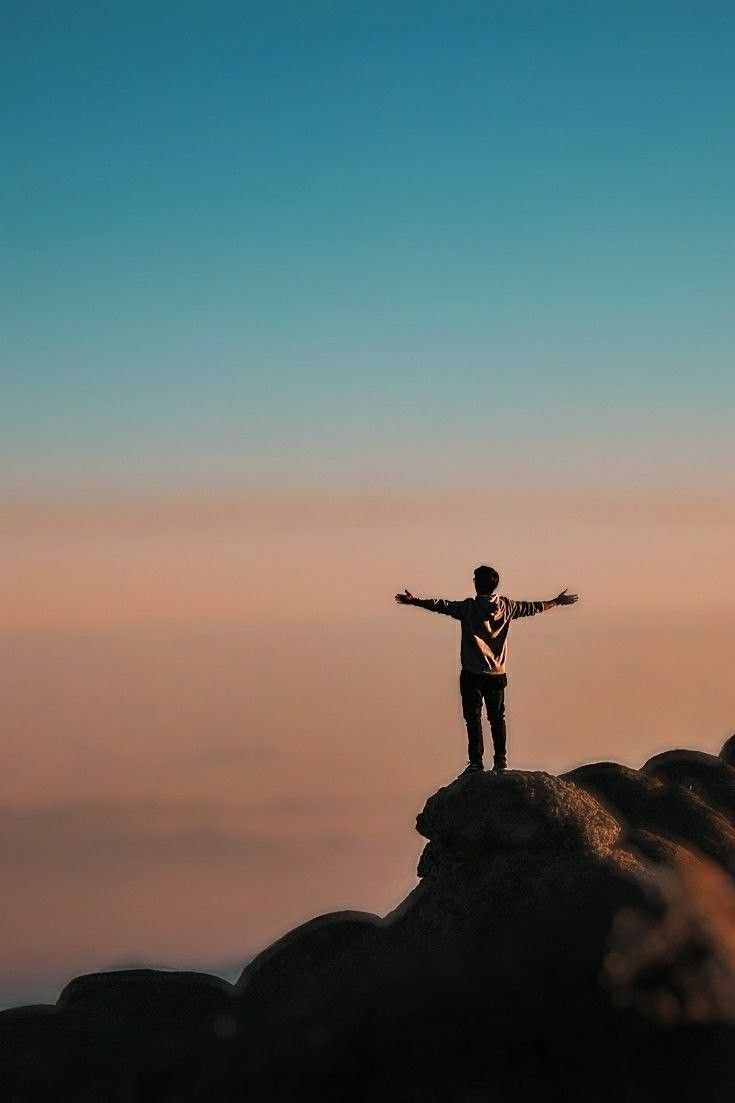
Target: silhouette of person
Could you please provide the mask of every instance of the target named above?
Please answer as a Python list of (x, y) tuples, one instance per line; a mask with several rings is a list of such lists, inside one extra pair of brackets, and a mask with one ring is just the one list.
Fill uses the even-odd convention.
[(452, 617), (461, 622), (461, 652), (460, 691), (463, 715), (467, 729), (469, 762), (465, 772), (483, 770), (483, 754), (482, 705), (484, 700), (494, 746), (494, 771), (499, 772), (507, 769), (505, 704), (507, 637), (511, 621), (553, 608), (573, 604), (579, 597), (564, 590), (556, 597), (546, 601), (517, 601), (495, 594), (499, 581), (499, 573), (493, 568), (483, 564), (474, 570), (475, 596), (463, 600), (421, 599), (415, 597), (407, 590), (394, 596), (399, 604), (415, 606)]

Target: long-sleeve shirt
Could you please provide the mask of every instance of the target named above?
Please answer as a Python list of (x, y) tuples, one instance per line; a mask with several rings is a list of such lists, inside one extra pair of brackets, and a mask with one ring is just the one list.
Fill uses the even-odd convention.
[(461, 600), (429, 599), (415, 599), (414, 604), (424, 609), (449, 616), (461, 622), (461, 646), (460, 655), (462, 668), (477, 673), (504, 675), (507, 653), (507, 636), (511, 620), (534, 615), (544, 610), (544, 601), (516, 601), (501, 595), (486, 596), (482, 595)]

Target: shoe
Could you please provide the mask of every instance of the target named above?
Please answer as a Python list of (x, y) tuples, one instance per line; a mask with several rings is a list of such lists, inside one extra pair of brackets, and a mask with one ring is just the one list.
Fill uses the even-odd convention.
[(483, 772), (484, 768), (483, 763), (468, 763), (463, 772), (465, 774), (477, 772)]
[(492, 772), (496, 773), (500, 773), (505, 772), (507, 768), (507, 764), (504, 760), (500, 762), (496, 762), (492, 768)]

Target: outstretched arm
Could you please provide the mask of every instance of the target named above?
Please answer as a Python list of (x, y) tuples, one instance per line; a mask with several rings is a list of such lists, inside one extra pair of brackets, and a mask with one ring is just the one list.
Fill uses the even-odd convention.
[(528, 616), (560, 606), (570, 605), (578, 601), (578, 594), (568, 594), (566, 588), (554, 598), (544, 601), (517, 601), (509, 600), (511, 611), (511, 619), (516, 619)]
[(568, 594), (566, 587), (554, 598), (548, 601), (543, 602), (544, 610), (560, 606), (570, 605), (576, 603), (579, 599), (579, 594)]
[(399, 604), (415, 606), (459, 619), (461, 612), (461, 602), (442, 599), (422, 599), (414, 597), (407, 589), (403, 593), (395, 594), (395, 599)]

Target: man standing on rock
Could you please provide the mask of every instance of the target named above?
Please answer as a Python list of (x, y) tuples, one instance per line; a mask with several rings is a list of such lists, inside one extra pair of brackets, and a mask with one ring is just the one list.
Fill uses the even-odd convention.
[(420, 599), (405, 591), (394, 596), (399, 604), (412, 605), (449, 616), (461, 621), (461, 657), (460, 690), (463, 714), (467, 729), (469, 762), (466, 771), (483, 770), (482, 704), (484, 700), (490, 725), (494, 748), (494, 772), (506, 770), (506, 735), (504, 693), (507, 682), (506, 673), (507, 637), (510, 621), (554, 608), (575, 603), (579, 597), (564, 590), (556, 597), (546, 601), (517, 601), (495, 594), (500, 575), (494, 568), (484, 565), (476, 568), (474, 574), (476, 596), (457, 601), (441, 599)]

